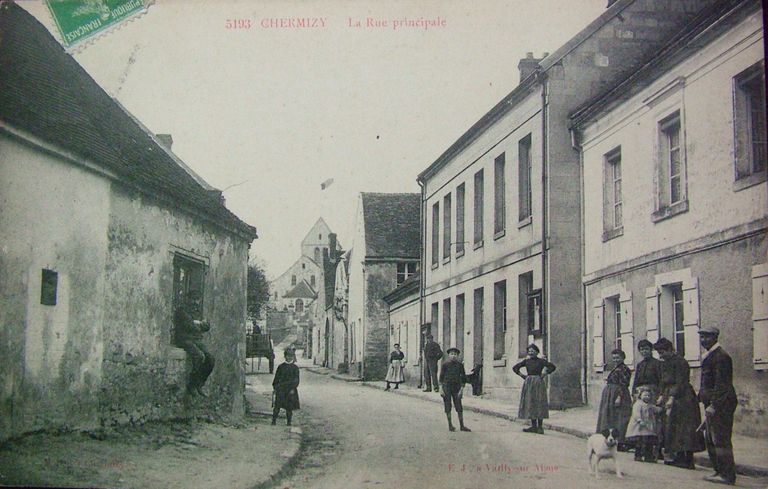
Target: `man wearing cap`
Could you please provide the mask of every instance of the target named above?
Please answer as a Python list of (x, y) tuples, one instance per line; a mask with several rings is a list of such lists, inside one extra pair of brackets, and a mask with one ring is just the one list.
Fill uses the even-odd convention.
[(735, 464), (731, 439), (735, 409), (737, 405), (737, 399), (733, 383), (732, 359), (718, 343), (719, 329), (713, 326), (702, 326), (699, 331), (700, 344), (705, 351), (702, 357), (701, 368), (701, 383), (698, 397), (705, 407), (706, 432), (705, 437), (707, 452), (715, 470), (715, 474), (705, 477), (706, 481), (733, 485), (736, 479)]
[(433, 387), (435, 392), (438, 392), (439, 388), (438, 379), (438, 362), (443, 356), (442, 350), (439, 344), (433, 340), (433, 335), (427, 335), (427, 343), (425, 344), (423, 353), (425, 360), (425, 379), (426, 387), (423, 392), (430, 392)]
[(452, 347), (447, 350), (448, 358), (443, 364), (440, 373), (439, 378), (446, 416), (448, 421), (449, 431), (456, 431), (452, 423), (451, 412), (451, 407), (452, 401), (459, 418), (460, 430), (468, 432), (471, 431), (464, 423), (463, 414), (463, 409), (461, 401), (463, 390), (463, 386), (467, 381), (464, 365), (458, 359), (460, 352), (458, 348)]
[(210, 331), (210, 323), (203, 319), (198, 319), (202, 314), (202, 298), (198, 292), (191, 292), (184, 301), (176, 310), (174, 314), (174, 324), (176, 344), (186, 351), (191, 361), (191, 369), (187, 389), (190, 394), (198, 394), (205, 397), (202, 388), (214, 368), (215, 360), (203, 342), (203, 333)]

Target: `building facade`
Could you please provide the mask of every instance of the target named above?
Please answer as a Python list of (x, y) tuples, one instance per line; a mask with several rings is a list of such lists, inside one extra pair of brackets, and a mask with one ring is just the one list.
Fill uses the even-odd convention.
[(721, 329), (720, 344), (733, 356), (735, 385), (738, 395), (737, 430), (766, 436), (768, 421), (764, 414), (768, 397), (768, 301), (764, 292), (768, 283), (766, 135), (763, 14), (758, 0), (722, 2), (667, 46), (652, 62), (573, 114), (575, 139), (582, 148), (584, 211), (584, 277), (590, 402), (598, 402), (609, 351), (619, 347), (627, 353), (629, 366), (637, 361), (636, 344), (641, 339), (669, 338), (692, 367), (692, 382), (697, 387), (701, 354), (697, 332), (701, 325), (717, 326)]
[(556, 408), (581, 404), (586, 398), (581, 302), (581, 236), (579, 156), (570, 139), (568, 114), (624, 74), (630, 73), (713, 1), (620, 0), (554, 53), (537, 60), (531, 53), (519, 63), (521, 83), (418, 176), (422, 191), (423, 237), (422, 316), (443, 348), (463, 345), (465, 365), (483, 364), (484, 391), (500, 397), (517, 396), (522, 383), (511, 369), (525, 354), (525, 345), (534, 342), (559, 369), (549, 380), (550, 403)]
[[(4, 360), (0, 369), (0, 440), (35, 430), (65, 428), (90, 429), (122, 423), (185, 417), (201, 412), (236, 419), (244, 415), (246, 288), (248, 249), (257, 231), (226, 210), (220, 194), (202, 181), (151, 133), (102, 90), (35, 19), (14, 3), (4, 3), (0, 15), (0, 162), (0, 192), (4, 198), (0, 218), (2, 286), (0, 290), (0, 352)], [(203, 294), (203, 315), (213, 326), (204, 339), (217, 363), (205, 387), (208, 397), (204, 403), (185, 394), (189, 369), (185, 351), (174, 344), (173, 319), (175, 309), (192, 293)]]
[(367, 380), (382, 380), (386, 374), (389, 351), (389, 320), (388, 305), (382, 298), (393, 290), (398, 283), (417, 273), (420, 253), (419, 215), (420, 199), (419, 194), (361, 193), (359, 197), (354, 241), (347, 264), (349, 277), (348, 310), (347, 317), (349, 332), (349, 372)]
[(406, 384), (420, 387), (422, 383), (422, 360), (421, 355), (425, 339), (422, 334), (422, 325), (420, 321), (419, 282), (419, 275), (416, 274), (403, 281), (396, 289), (382, 298), (389, 306), (389, 351), (394, 351), (394, 344), (399, 344), (401, 349), (405, 356), (404, 379)]

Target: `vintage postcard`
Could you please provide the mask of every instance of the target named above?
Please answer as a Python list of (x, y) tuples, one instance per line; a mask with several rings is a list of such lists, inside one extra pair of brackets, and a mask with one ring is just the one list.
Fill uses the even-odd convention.
[(768, 198), (763, 5), (759, 0), (307, 0), (0, 0), (0, 374), (0, 487), (352, 488), (645, 487), (768, 486)]

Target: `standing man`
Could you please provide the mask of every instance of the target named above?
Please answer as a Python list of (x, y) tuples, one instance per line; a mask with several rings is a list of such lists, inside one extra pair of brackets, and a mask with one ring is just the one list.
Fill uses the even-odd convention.
[(210, 323), (203, 319), (195, 319), (202, 316), (201, 303), (201, 295), (197, 292), (190, 292), (183, 304), (178, 307), (174, 315), (174, 321), (176, 340), (177, 345), (186, 351), (191, 360), (191, 370), (187, 389), (189, 393), (204, 396), (202, 388), (213, 369), (215, 362), (214, 358), (203, 343), (203, 333), (210, 331)]
[(435, 342), (432, 335), (428, 335), (424, 350), (424, 355), (426, 367), (425, 377), (426, 385), (424, 392), (430, 392), (433, 388), (435, 392), (439, 392), (438, 373), (438, 362), (443, 356), (442, 350), (439, 344)]
[(698, 397), (705, 407), (706, 434), (705, 438), (708, 454), (716, 473), (704, 478), (711, 482), (733, 485), (736, 479), (735, 464), (731, 439), (735, 409), (737, 405), (737, 399), (733, 383), (732, 359), (718, 343), (719, 329), (713, 326), (704, 326), (699, 330), (700, 344), (705, 351), (702, 358), (701, 367), (701, 383)]

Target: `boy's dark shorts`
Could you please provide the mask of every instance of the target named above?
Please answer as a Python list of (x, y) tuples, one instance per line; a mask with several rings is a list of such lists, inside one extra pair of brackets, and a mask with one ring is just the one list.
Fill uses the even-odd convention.
[(462, 386), (459, 384), (443, 384), (443, 388), (445, 392), (445, 396), (443, 397), (445, 412), (451, 413), (452, 401), (455, 406), (457, 413), (463, 412), (463, 407), (461, 402), (461, 398), (459, 394)]

